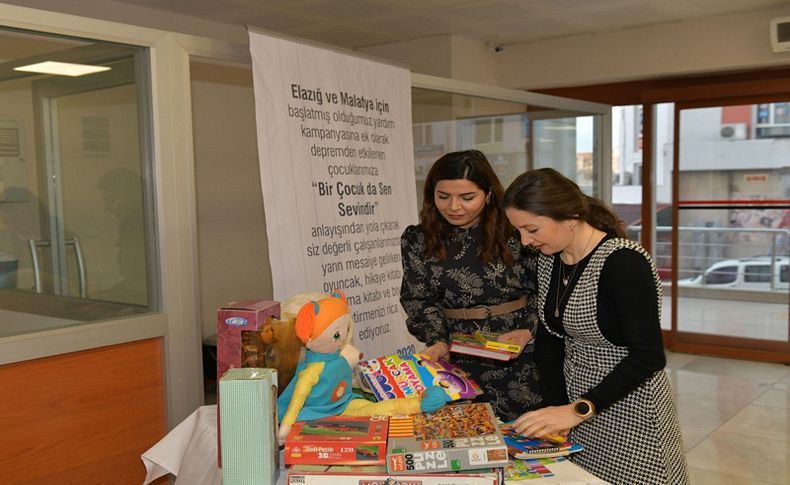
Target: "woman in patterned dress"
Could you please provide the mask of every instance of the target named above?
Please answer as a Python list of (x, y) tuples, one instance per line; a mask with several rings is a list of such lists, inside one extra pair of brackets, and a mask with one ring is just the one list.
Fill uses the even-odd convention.
[[(535, 293), (536, 287), (535, 275), (536, 253), (521, 246), (501, 207), (503, 189), (485, 156), (480, 151), (471, 150), (445, 154), (432, 167), (426, 179), (423, 205), (420, 215), (420, 224), (407, 227), (401, 238), (403, 273), (400, 301), (407, 314), (407, 326), (410, 333), (427, 346), (424, 352), (430, 359), (445, 358), (464, 369), (485, 390), (480, 399), (491, 402), (496, 414), (505, 421), (513, 420), (525, 409), (535, 409), (541, 402), (536, 369), (533, 362), (531, 341), (537, 324)], [(477, 330), (501, 333), (500, 339), (516, 341), (526, 349), (517, 357), (505, 362), (457, 354), (448, 354), (452, 332), (473, 333)]]
[(504, 198), (507, 217), (521, 234), (521, 242), (539, 250), (538, 273), (539, 316), (541, 323), (536, 335), (535, 358), (542, 375), (543, 396), (548, 407), (523, 414), (515, 422), (515, 429), (529, 436), (570, 432), (570, 439), (585, 446), (584, 451), (572, 456), (572, 460), (600, 478), (615, 484), (688, 484), (687, 468), (678, 417), (665, 367), (666, 362), (660, 328), (661, 284), (651, 257), (640, 245), (625, 238), (621, 221), (601, 202), (582, 193), (576, 184), (553, 169), (545, 168), (521, 174), (509, 187)]

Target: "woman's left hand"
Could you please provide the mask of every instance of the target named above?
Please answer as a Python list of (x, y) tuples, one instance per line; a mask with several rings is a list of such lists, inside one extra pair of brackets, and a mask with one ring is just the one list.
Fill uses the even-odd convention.
[(528, 437), (541, 437), (547, 435), (567, 434), (567, 431), (581, 423), (583, 420), (572, 412), (572, 406), (569, 404), (561, 406), (550, 406), (533, 411), (528, 412), (522, 415), (513, 422), (513, 428), (518, 432)]
[(533, 340), (533, 336), (531, 331), (524, 329), (516, 329), (505, 333), (501, 334), (498, 339), (499, 341), (508, 342), (512, 342), (517, 344), (521, 346), (522, 350)]

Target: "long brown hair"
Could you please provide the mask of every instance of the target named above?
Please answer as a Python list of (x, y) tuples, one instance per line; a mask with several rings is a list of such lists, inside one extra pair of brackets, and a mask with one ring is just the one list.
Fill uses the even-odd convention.
[(576, 183), (552, 168), (542, 168), (525, 172), (515, 179), (504, 194), (503, 206), (529, 212), (534, 215), (548, 217), (556, 221), (575, 219), (583, 220), (597, 229), (618, 237), (627, 238), (624, 223), (601, 200), (585, 195)]
[(445, 242), (453, 226), (441, 214), (436, 207), (434, 198), (436, 185), (443, 180), (468, 180), (474, 183), (489, 196), (489, 201), (485, 204), (479, 220), (483, 236), (481, 243), (481, 259), (487, 263), (501, 261), (511, 265), (513, 257), (509, 250), (507, 242), (513, 230), (504, 213), (501, 203), (504, 190), (485, 155), (477, 150), (468, 150), (448, 153), (439, 158), (430, 169), (425, 182), (423, 206), (420, 213), (420, 220), (425, 236), (424, 256), (437, 258), (443, 260), (448, 257)]

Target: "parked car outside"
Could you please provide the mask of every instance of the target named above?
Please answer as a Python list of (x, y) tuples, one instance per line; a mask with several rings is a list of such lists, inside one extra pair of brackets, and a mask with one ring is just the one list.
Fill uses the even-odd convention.
[(722, 289), (735, 289), (759, 291), (782, 291), (786, 292), (790, 289), (788, 269), (790, 258), (786, 256), (774, 258), (773, 275), (771, 273), (771, 256), (736, 259), (729, 259), (716, 262), (695, 277), (677, 280), (680, 287), (698, 287)]

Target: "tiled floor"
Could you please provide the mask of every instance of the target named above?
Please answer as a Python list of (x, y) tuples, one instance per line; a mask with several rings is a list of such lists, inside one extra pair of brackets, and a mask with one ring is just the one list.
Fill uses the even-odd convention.
[[(788, 306), (786, 297), (784, 303), (772, 303), (748, 302), (736, 300), (680, 297), (678, 303), (679, 331), (740, 337), (745, 338), (786, 341), (788, 336)], [(662, 328), (668, 331), (671, 327), (671, 298), (665, 294), (663, 299), (662, 318)]]
[(692, 355), (667, 352), (668, 370), (672, 380), (683, 432), (693, 485), (790, 484), (790, 366)]

